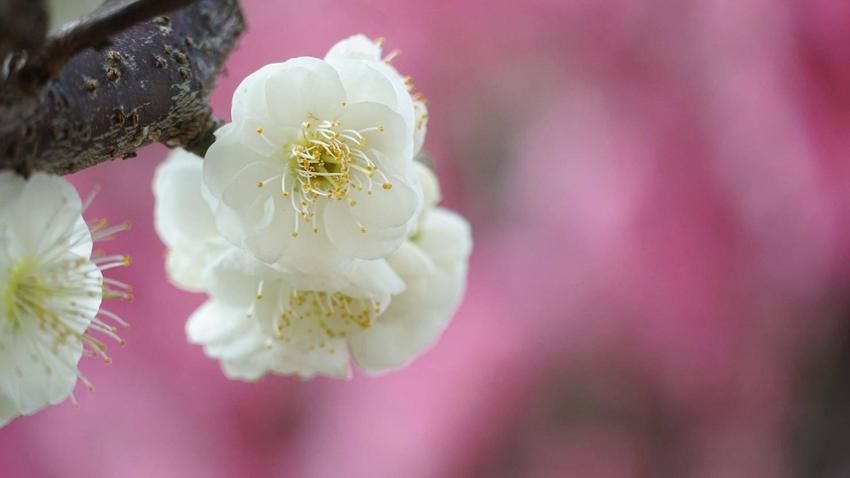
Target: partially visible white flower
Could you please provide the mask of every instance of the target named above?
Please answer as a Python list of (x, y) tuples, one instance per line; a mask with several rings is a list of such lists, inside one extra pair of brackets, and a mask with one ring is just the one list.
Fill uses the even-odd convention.
[(414, 154), (418, 154), (422, 148), (427, 130), (428, 112), (425, 98), (415, 91), (411, 76), (402, 76), (392, 65), (391, 60), (401, 52), (395, 50), (384, 57), (382, 51), (383, 37), (373, 41), (361, 34), (357, 34), (339, 42), (331, 48), (325, 56), (325, 60), (332, 63), (339, 61), (352, 60), (368, 61), (375, 68), (396, 79), (394, 86), (404, 85), (405, 89), (412, 95), (414, 119), (413, 127), (414, 135)]
[(175, 149), (156, 169), (153, 184), (153, 190), (155, 199), (154, 222), (157, 233), (167, 248), (166, 270), (172, 283), (183, 289), (194, 292), (204, 292), (203, 273), (204, 267), (225, 250), (229, 244), (216, 229), (215, 220), (209, 205), (203, 195), (202, 167), (204, 163), (200, 157), (181, 149)]
[(247, 77), (233, 95), (232, 122), (219, 130), (203, 164), (204, 180), (215, 201), (215, 216), (218, 229), (232, 244), (246, 249), (261, 261), (310, 273), (330, 270), (352, 259), (377, 259), (395, 251), (404, 240), (421, 208), (421, 192), (413, 166), (416, 120), (414, 102), (401, 77), (383, 63), (361, 59), (330, 56), (327, 60), (304, 57), (269, 65)]
[(225, 256), (209, 271), (210, 300), (192, 315), (187, 325), (187, 334), (191, 342), (202, 345), (207, 355), (220, 361), (226, 375), (233, 379), (254, 380), (268, 373), (294, 374), (306, 379), (318, 374), (336, 378), (350, 377), (349, 354), (363, 371), (377, 373), (402, 367), (433, 345), (453, 316), (465, 289), (468, 256), (471, 248), (469, 227), (465, 220), (448, 210), (437, 208), (426, 215), (419, 232), (396, 251), (388, 260), (358, 261), (339, 274), (330, 276), (283, 273), (254, 262), (238, 249)]
[(238, 249), (232, 248), (228, 254), (222, 255), (208, 271), (207, 282), (211, 299), (191, 316), (187, 324), (187, 334), (191, 342), (203, 345), (207, 355), (222, 362), (223, 368), (228, 377), (251, 380), (269, 372), (298, 375), (305, 378), (320, 374), (343, 379), (350, 375), (347, 340), (362, 330), (371, 328), (390, 302), (392, 296), (404, 291), (404, 284), (384, 260), (353, 261), (333, 275), (306, 275), (295, 271), (284, 273), (264, 265)]
[(49, 404), (56, 404), (71, 396), (78, 377), (91, 389), (91, 383), (78, 371), (77, 364), (83, 353), (100, 357), (110, 364), (104, 343), (96, 335), (112, 338), (122, 343), (112, 322), (124, 324), (116, 315), (100, 309), (103, 298), (129, 298), (129, 286), (102, 276), (104, 270), (129, 264), (127, 256), (91, 257), (93, 242), (128, 228), (126, 224), (109, 227), (103, 222), (96, 222), (90, 229), (81, 216), (84, 206), (72, 186), (60, 178), (36, 173), (28, 181), (8, 171), (0, 175), (0, 426), (19, 416), (31, 414)]

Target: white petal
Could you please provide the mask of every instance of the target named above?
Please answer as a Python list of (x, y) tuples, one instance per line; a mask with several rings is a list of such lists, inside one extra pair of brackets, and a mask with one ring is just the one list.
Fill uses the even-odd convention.
[(205, 288), (203, 280), (203, 272), (213, 248), (209, 248), (204, 244), (191, 244), (189, 245), (181, 245), (166, 252), (166, 270), (168, 278), (175, 286), (190, 292), (204, 292)]
[(15, 404), (6, 394), (4, 390), (0, 387), (0, 429), (16, 418), (20, 416), (19, 408)]
[(64, 248), (74, 245), (74, 252), (86, 258), (91, 250), (91, 236), (81, 216), (82, 205), (76, 190), (66, 181), (59, 177), (36, 172), (25, 183), (7, 216), (7, 225), (11, 240), (10, 244), (21, 256), (37, 256), (43, 254), (49, 248), (58, 246)]
[[(354, 289), (366, 292), (373, 295), (379, 294), (396, 295), (402, 293), (405, 287), (404, 283), (400, 277), (386, 261), (381, 259), (377, 260), (354, 260), (342, 274)], [(353, 290), (347, 290), (348, 295), (362, 296), (362, 294), (352, 294)]]
[[(413, 312), (402, 320), (376, 324), (369, 330), (349, 338), (349, 344), (352, 356), (360, 369), (369, 373), (378, 373), (403, 367), (433, 344), (451, 317), (451, 314), (441, 313), (430, 310), (424, 310), (417, 312)], [(384, 314), (392, 314), (392, 303), (389, 308)]]
[(213, 214), (202, 195), (203, 171), (203, 162), (200, 157), (179, 149), (172, 152), (165, 161), (157, 167), (152, 185), (155, 198), (154, 223), (157, 232), (164, 243), (173, 249), (178, 243), (190, 242), (199, 243), (217, 235)]
[(311, 378), (317, 374), (340, 379), (347, 379), (351, 377), (351, 373), (347, 348), (345, 342), (341, 339), (329, 340), (326, 348), (317, 348), (311, 352), (302, 352), (289, 348), (277, 353), (270, 367), (275, 372), (281, 374), (295, 374), (303, 378)]
[(244, 313), (255, 300), (259, 282), (263, 279), (263, 266), (244, 250), (234, 247), (229, 247), (225, 252), (217, 257), (204, 272), (204, 282), (210, 294), (216, 301), (226, 305), (238, 308)]
[(442, 200), (442, 196), (438, 179), (431, 168), (415, 160), (414, 165), (416, 175), (423, 192), (423, 211), (427, 211), (433, 208)]
[(406, 224), (393, 228), (369, 230), (363, 233), (350, 211), (351, 207), (340, 202), (329, 204), (324, 213), (324, 223), (327, 234), (336, 249), (348, 256), (363, 259), (379, 259), (387, 256), (397, 249), (404, 240), (408, 229)]
[(236, 335), (238, 331), (245, 329), (247, 320), (244, 309), (228, 305), (222, 302), (214, 300), (208, 300), (197, 309), (189, 318), (186, 324), (186, 332), (189, 343), (204, 345), (224, 341)]
[(238, 123), (251, 118), (257, 119), (268, 118), (268, 114), (265, 87), (266, 82), (270, 76), (284, 68), (284, 63), (277, 63), (267, 65), (246, 77), (235, 90), (232, 100), (231, 115), (233, 122)]
[(411, 130), (406, 126), (402, 117), (385, 105), (372, 102), (360, 102), (346, 105), (339, 119), (341, 128), (358, 130), (365, 139), (366, 154), (378, 164), (384, 174), (406, 174), (412, 166), (413, 148), (413, 140)]
[(206, 287), (204, 283), (204, 272), (215, 259), (219, 255), (231, 246), (221, 236), (199, 242), (180, 242), (166, 252), (165, 269), (172, 284), (184, 290), (191, 292), (206, 292)]
[(258, 183), (274, 176), (277, 171), (267, 162), (253, 162), (241, 169), (227, 185), (221, 197), (221, 203), (216, 212), (216, 226), (220, 233), (235, 245), (242, 246), (246, 238), (269, 226), (273, 220), (275, 213), (275, 198), (270, 187), (258, 187)]
[(239, 333), (232, 336), (229, 340), (210, 343), (203, 348), (205, 352), (209, 357), (221, 360), (236, 360), (246, 358), (263, 351), (267, 340), (266, 336), (260, 332), (259, 328), (252, 322), (257, 320), (249, 316), (244, 323), (248, 326)]
[[(355, 219), (369, 230), (394, 228), (408, 224), (414, 217), (421, 203), (421, 193), (418, 183), (399, 176), (387, 176), (391, 188), (376, 187), (371, 194), (361, 191), (352, 190), (348, 195), (356, 201), (356, 205), (347, 209)], [(347, 207), (344, 203), (338, 202), (336, 206), (341, 205)]]
[(249, 250), (260, 260), (268, 264), (275, 263), (287, 249), (293, 247), (297, 241), (291, 234), (294, 227), (295, 212), (291, 207), (288, 201), (276, 195), (273, 202), (273, 214), (267, 225), (250, 233), (244, 240), (244, 246)]
[(322, 60), (308, 57), (302, 57), (288, 60), (265, 81), (266, 98), (270, 116), (279, 126), (298, 127), (312, 115), (321, 119), (333, 120), (337, 118), (344, 102), (346, 102), (346, 92), (335, 69)]
[(377, 373), (402, 367), (433, 345), (449, 323), (459, 303), (465, 289), (466, 277), (466, 267), (464, 261), (445, 270), (439, 270), (430, 275), (410, 280), (404, 293), (395, 297), (389, 307), (372, 327), (349, 338), (352, 355), (360, 368), (367, 372)]
[(203, 173), (204, 181), (210, 193), (216, 198), (220, 198), (225, 189), (237, 174), (241, 170), (249, 164), (268, 161), (269, 159), (247, 147), (241, 143), (241, 132), (237, 127), (228, 125), (219, 130), (216, 134), (216, 141), (211, 145), (206, 154), (203, 163)]
[(76, 366), (82, 354), (82, 346), (77, 342), (69, 341), (48, 351), (36, 343), (35, 338), (40, 332), (36, 324), (29, 323), (4, 339), (3, 347), (0, 351), (0, 361), (7, 369), (0, 377), (0, 394), (4, 395), (19, 415), (29, 415), (50, 404), (56, 404), (65, 400), (72, 392), (77, 380), (77, 371)]
[(228, 134), (237, 138), (238, 142), (257, 154), (274, 161), (280, 154), (285, 144), (293, 143), (299, 139), (300, 132), (298, 128), (279, 125), (269, 118), (247, 118), (237, 123), (232, 123), (233, 129)]
[(332, 46), (325, 56), (326, 61), (346, 59), (351, 59), (373, 61), (377, 62), (381, 60), (381, 46), (377, 43), (372, 41), (363, 34), (356, 34), (341, 41)]
[(269, 370), (262, 358), (265, 356), (260, 353), (237, 359), (221, 360), (221, 366), (225, 376), (232, 380), (239, 380), (252, 382), (256, 381), (264, 375)]
[[(330, 273), (348, 260), (345, 251), (339, 249), (330, 241), (327, 230), (320, 225), (318, 233), (314, 233), (310, 224), (302, 224), (302, 229), (297, 237), (293, 239), (279, 260), (279, 265), (285, 268), (292, 268), (305, 273)], [(324, 217), (328, 208), (323, 206), (318, 215)]]
[(236, 210), (243, 210), (252, 206), (260, 196), (267, 197), (271, 197), (270, 190), (273, 188), (260, 187), (258, 184), (268, 179), (280, 175), (280, 170), (267, 162), (253, 162), (240, 169), (233, 177), (224, 190), (221, 197), (222, 203)]
[(387, 260), (392, 269), (405, 280), (431, 275), (436, 272), (436, 266), (430, 256), (421, 248), (410, 241), (405, 241)]
[(390, 78), (370, 62), (341, 59), (331, 63), (338, 73), (345, 90), (348, 102), (354, 104), (361, 102), (370, 102), (382, 104), (395, 112), (400, 113), (397, 97)]
[(424, 218), (423, 225), (416, 240), (417, 244), (438, 264), (452, 264), (469, 256), (472, 245), (472, 240), (469, 224), (464, 218), (453, 212), (443, 208), (436, 208)]

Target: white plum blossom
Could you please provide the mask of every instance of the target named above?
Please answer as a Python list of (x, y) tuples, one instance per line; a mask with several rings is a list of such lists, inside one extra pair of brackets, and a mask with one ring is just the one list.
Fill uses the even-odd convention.
[[(190, 342), (202, 345), (210, 358), (219, 360), (226, 375), (234, 379), (255, 380), (268, 373), (293, 374), (305, 378), (321, 375), (338, 378), (350, 377), (349, 356), (366, 373), (378, 373), (404, 366), (434, 343), (451, 320), (465, 288), (467, 263), (471, 245), (469, 226), (463, 218), (445, 209), (426, 209), (416, 233), (386, 260), (355, 260), (336, 274), (305, 274), (294, 270), (286, 272), (268, 267), (236, 248), (220, 256), (215, 265), (207, 269), (206, 281), (211, 297), (188, 321), (186, 329)], [(439, 200), (439, 188), (433, 176), (425, 166), (417, 168), (423, 184), (427, 184), (425, 202), (431, 206)]]
[(187, 324), (187, 334), (191, 342), (202, 345), (207, 355), (220, 361), (226, 375), (234, 379), (255, 380), (268, 373), (293, 374), (305, 378), (321, 375), (337, 378), (350, 378), (349, 356), (366, 373), (378, 373), (402, 367), (435, 343), (451, 319), (463, 294), (471, 242), (468, 223), (452, 212), (438, 208), (425, 215), (420, 231), (386, 260), (357, 261), (343, 272), (332, 275), (307, 275), (296, 272), (286, 274), (263, 265), (237, 250), (223, 256), (209, 272), (210, 300), (191, 316)]
[(185, 290), (206, 292), (210, 297), (189, 319), (185, 328), (190, 342), (201, 345), (208, 356), (219, 361), (225, 374), (232, 379), (255, 380), (267, 374), (349, 378), (352, 362), (368, 374), (401, 368), (434, 344), (451, 319), (464, 293), (471, 239), (468, 223), (456, 214), (436, 206), (440, 199), (439, 183), (429, 168), (413, 160), (424, 140), (428, 112), (421, 95), (414, 95), (410, 77), (402, 77), (389, 62), (396, 52), (382, 58), (382, 43), (358, 34), (333, 46), (324, 59), (300, 58), (264, 67), (246, 78), (233, 95), (232, 122), (220, 129), (204, 160), (185, 152), (175, 152), (158, 168), (154, 182), (157, 230), (169, 250), (167, 268), (171, 281)]
[(295, 269), (308, 274), (332, 270), (354, 259), (381, 259), (396, 250), (414, 227), (421, 204), (421, 191), (412, 161), (417, 147), (417, 108), (403, 78), (385, 63), (346, 54), (331, 54), (325, 59), (302, 57), (266, 66), (246, 78), (233, 94), (232, 121), (216, 132), (216, 140), (207, 153), (203, 164), (204, 182), (212, 197), (216, 227), (229, 242), (246, 250), (261, 261), (285, 270)]
[(102, 300), (112, 298), (130, 298), (129, 287), (120, 282), (103, 277), (102, 271), (129, 264), (128, 256), (104, 256), (92, 258), (93, 242), (128, 228), (126, 224), (108, 226), (102, 221), (87, 226), (81, 214), (85, 207), (73, 187), (60, 178), (37, 173), (27, 180), (7, 171), (0, 174), (0, 426), (19, 416), (32, 414), (49, 404), (59, 403), (71, 396), (78, 378), (91, 388), (91, 383), (78, 371), (77, 364), (84, 353), (112, 362), (99, 336), (111, 338), (123, 344), (113, 323), (125, 325), (116, 315), (101, 309)]
[(187, 334), (191, 342), (203, 345), (207, 355), (222, 362), (223, 369), (229, 377), (250, 380), (255, 379), (266, 373), (293, 374), (308, 378), (318, 374), (343, 379), (350, 375), (347, 339), (371, 327), (390, 302), (392, 295), (404, 291), (404, 284), (384, 260), (362, 260), (350, 262), (343, 270), (331, 275), (307, 275), (297, 272), (284, 273), (263, 265), (235, 247), (229, 254), (224, 254), (208, 272), (208, 282), (211, 299), (190, 317), (187, 326)]
[[(228, 244), (214, 231), (214, 220), (207, 207), (200, 182), (200, 158), (176, 151), (160, 166), (155, 177), (157, 231), (171, 248), (170, 257), (179, 254), (187, 259), (182, 264), (201, 276), (200, 285), (175, 284), (189, 290), (205, 289), (211, 298), (190, 317), (186, 328), (189, 341), (203, 346), (206, 355), (221, 362), (224, 373), (232, 379), (255, 380), (269, 373), (307, 377), (318, 375), (339, 378), (349, 378), (351, 358), (365, 372), (377, 373), (403, 366), (434, 343), (453, 315), (464, 290), (468, 255), (471, 243), (468, 224), (456, 214), (434, 207), (440, 198), (439, 185), (431, 170), (417, 162), (413, 169), (423, 188), (425, 209), (412, 229), (411, 235), (388, 259), (352, 260), (329, 273), (305, 273), (294, 268), (269, 267), (242, 249)], [(197, 208), (191, 217), (166, 211), (182, 204)], [(184, 255), (179, 244), (194, 244), (199, 252)], [(173, 280), (183, 272), (169, 270)]]

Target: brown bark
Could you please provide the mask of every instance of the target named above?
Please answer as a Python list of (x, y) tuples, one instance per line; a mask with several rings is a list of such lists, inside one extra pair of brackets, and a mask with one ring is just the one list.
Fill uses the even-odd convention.
[(12, 168), (24, 174), (39, 170), (59, 174), (68, 174), (116, 157), (131, 157), (139, 147), (157, 141), (172, 147), (186, 147), (203, 153), (217, 122), (211, 115), (208, 98), (226, 59), (244, 28), (244, 21), (237, 0), (198, 0), (179, 10), (133, 24), (133, 16), (147, 16), (158, 13), (151, 5), (163, 5), (162, 1), (143, 0), (123, 3), (110, 2), (74, 27), (63, 28), (48, 40), (32, 61), (4, 83), (0, 92), (0, 169)]

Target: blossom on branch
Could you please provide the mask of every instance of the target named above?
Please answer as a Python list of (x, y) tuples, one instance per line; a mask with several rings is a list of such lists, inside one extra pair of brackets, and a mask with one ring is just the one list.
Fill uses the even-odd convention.
[(421, 207), (421, 190), (412, 161), (416, 150), (416, 106), (402, 76), (380, 61), (330, 53), (326, 60), (304, 57), (266, 66), (244, 79), (233, 96), (232, 122), (216, 132), (216, 140), (207, 153), (203, 166), (205, 183), (214, 201), (216, 225), (221, 234), (234, 245), (245, 249), (262, 262), (309, 273), (333, 270), (352, 260), (382, 258), (396, 250), (410, 233)]
[(83, 353), (111, 362), (102, 338), (108, 338), (123, 343), (114, 324), (126, 325), (119, 317), (101, 308), (102, 300), (115, 298), (130, 299), (129, 286), (103, 276), (104, 270), (129, 265), (129, 257), (121, 255), (92, 256), (93, 243), (128, 228), (127, 223), (109, 227), (103, 220), (88, 225), (81, 216), (85, 207), (73, 187), (60, 178), (38, 173), (27, 180), (11, 172), (2, 172), (0, 176), (0, 426), (19, 416), (32, 414), (49, 404), (56, 404), (71, 396), (78, 378), (91, 390), (93, 385), (76, 367)]
[[(331, 272), (306, 273), (295, 268), (272, 267), (258, 260), (249, 251), (226, 243), (212, 232), (214, 224), (200, 179), (201, 159), (176, 151), (157, 170), (154, 188), (156, 192), (157, 229), (170, 248), (168, 266), (173, 283), (190, 291), (205, 290), (211, 298), (190, 317), (186, 328), (189, 341), (203, 346), (208, 357), (219, 360), (227, 377), (253, 381), (269, 373), (312, 377), (318, 375), (340, 378), (351, 377), (350, 359), (366, 372), (375, 373), (403, 367), (435, 342), (454, 314), (465, 287), (467, 262), (472, 243), (467, 222), (450, 211), (434, 207), (439, 200), (439, 184), (428, 168), (417, 162), (413, 168), (417, 182), (424, 185), (423, 210), (399, 249), (385, 258), (350, 260)], [(181, 280), (183, 269), (200, 274), (201, 287)], [(199, 208), (193, 214), (168, 212), (180, 206), (193, 205)], [(171, 258), (176, 255), (186, 258), (175, 273)], [(194, 254), (182, 253), (183, 244), (195, 244)]]

